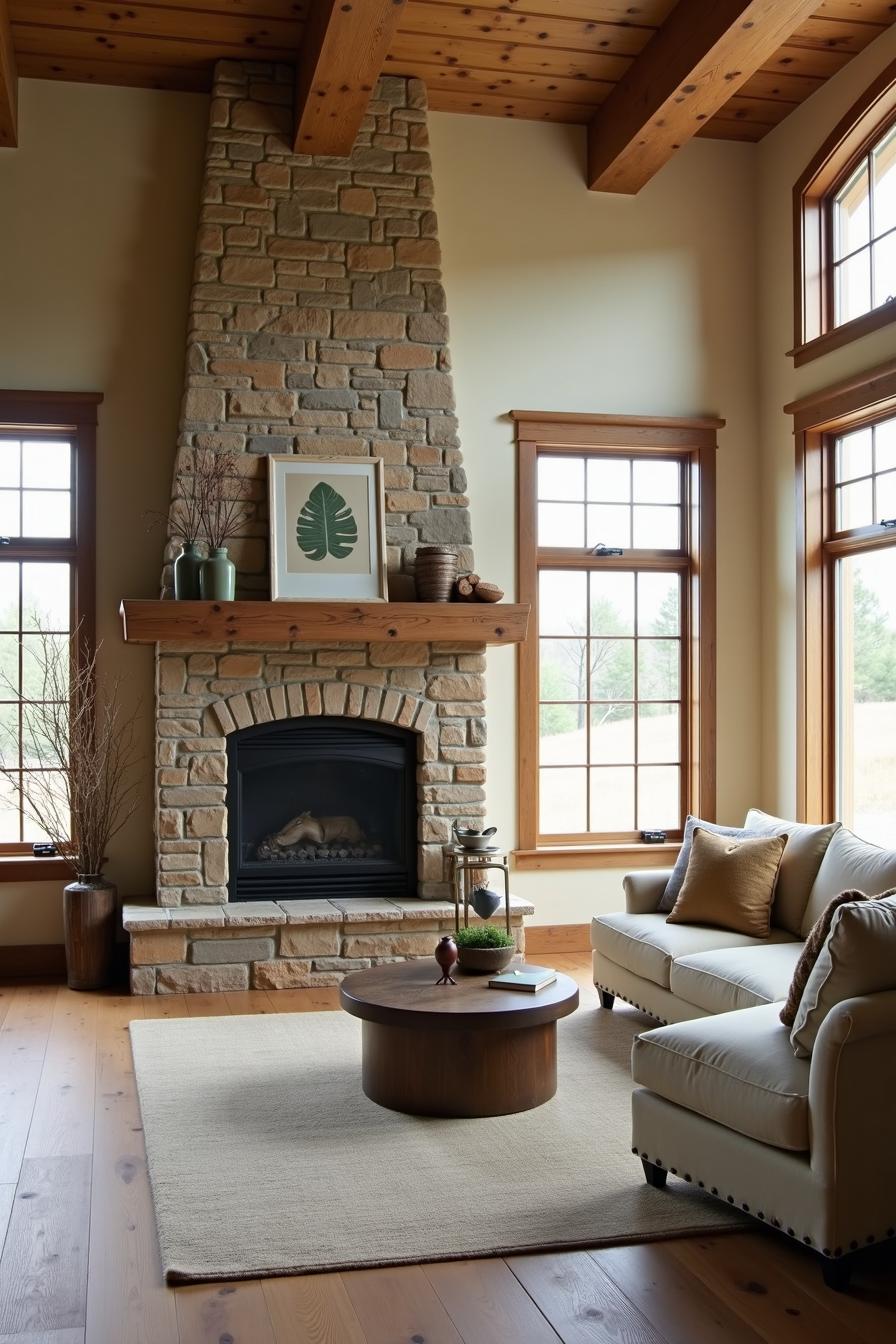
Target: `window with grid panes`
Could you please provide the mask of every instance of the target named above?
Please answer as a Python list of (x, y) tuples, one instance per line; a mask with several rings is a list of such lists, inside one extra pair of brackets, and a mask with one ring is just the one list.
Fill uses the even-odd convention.
[[(521, 698), (529, 688), (534, 704), (520, 704), (521, 738), (526, 738), (525, 721), (531, 720), (532, 751), (524, 748), (523, 759), (533, 758), (533, 778), (520, 780), (521, 793), (534, 791), (534, 842), (536, 846), (640, 843), (641, 831), (664, 831), (670, 841), (680, 837), (694, 787), (692, 706), (699, 673), (694, 661), (693, 574), (692, 540), (699, 525), (699, 470), (693, 452), (596, 448), (578, 450), (538, 444), (532, 454), (530, 504), (534, 536), (530, 555), (521, 554), (521, 571), (530, 570), (538, 630), (520, 656), (533, 664), (531, 677), (521, 677)], [(595, 554), (595, 547), (622, 552), (618, 555)]]
[(896, 126), (892, 126), (850, 171), (848, 178), (831, 196), (830, 260), (834, 326), (839, 325), (879, 307), (896, 297)]
[[(46, 693), (42, 671), (41, 643), (72, 647), (72, 656), (78, 656), (72, 633), (80, 627), (82, 637), (92, 640), (93, 620), (92, 453), (96, 398), (83, 397), (72, 407), (55, 400), (40, 402), (41, 394), (0, 393), (0, 596), (0, 750), (4, 766), (13, 771), (28, 794), (29, 782), (38, 777), (52, 789), (61, 759), (51, 743), (37, 739), (29, 723), (27, 703), (44, 700)], [(30, 854), (34, 843), (47, 839), (30, 817), (9, 777), (0, 775), (0, 855)], [(55, 416), (73, 409), (88, 421), (53, 426)]]
[(833, 657), (834, 721), (833, 727), (835, 806), (837, 817), (866, 840), (891, 848), (896, 834), (896, 417), (891, 416), (846, 433), (832, 435), (826, 444), (831, 478), (831, 530), (825, 544), (830, 566), (830, 613)]
[(799, 366), (896, 321), (896, 61), (892, 63), (871, 82), (817, 150), (794, 186), (794, 272), (794, 346), (790, 353)]

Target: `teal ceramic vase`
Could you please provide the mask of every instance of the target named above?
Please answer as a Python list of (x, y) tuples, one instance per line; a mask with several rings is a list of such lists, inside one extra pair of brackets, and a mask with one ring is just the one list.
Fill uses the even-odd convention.
[(200, 592), (202, 600), (225, 601), (234, 601), (235, 593), (236, 568), (225, 547), (213, 548), (208, 557), (201, 562), (200, 575)]
[(174, 562), (174, 595), (177, 600), (198, 600), (200, 596), (200, 574), (203, 558), (194, 542), (185, 542)]

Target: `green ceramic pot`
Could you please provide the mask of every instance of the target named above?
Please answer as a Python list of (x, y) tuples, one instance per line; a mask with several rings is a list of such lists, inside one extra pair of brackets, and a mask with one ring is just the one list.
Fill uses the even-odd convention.
[(174, 595), (177, 600), (197, 600), (201, 597), (200, 586), (200, 574), (203, 558), (194, 542), (184, 542), (180, 553), (174, 561)]
[(202, 600), (227, 601), (234, 601), (235, 591), (236, 567), (228, 555), (226, 547), (214, 548), (208, 557), (201, 562), (200, 575), (200, 592)]

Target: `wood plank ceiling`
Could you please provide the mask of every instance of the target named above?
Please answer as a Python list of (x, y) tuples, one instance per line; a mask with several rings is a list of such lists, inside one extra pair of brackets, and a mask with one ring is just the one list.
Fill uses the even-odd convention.
[[(477, 0), (406, 0), (385, 61), (385, 72), (418, 76), (427, 83), (431, 108), (444, 111), (587, 124), (674, 7), (676, 0)], [(8, 0), (15, 58), (20, 76), (184, 90), (208, 90), (215, 59), (226, 57), (295, 62), (301, 46), (308, 0), (161, 0), (157, 3), (114, 4), (106, 0)], [(699, 135), (756, 141), (896, 20), (894, 0), (820, 0), (813, 13), (702, 127)]]

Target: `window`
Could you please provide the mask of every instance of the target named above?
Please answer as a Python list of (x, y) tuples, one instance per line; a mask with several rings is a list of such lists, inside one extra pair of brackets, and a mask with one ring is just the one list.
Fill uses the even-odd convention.
[(828, 138), (794, 188), (796, 305), (793, 357), (798, 365), (896, 320), (896, 62), (879, 77)]
[[(59, 763), (48, 743), (33, 739), (22, 704), (40, 699), (44, 693), (41, 650), (42, 641), (64, 647), (78, 628), (82, 638), (92, 643), (94, 616), (94, 455), (97, 395), (88, 394), (57, 395), (44, 393), (0, 392), (0, 748), (4, 765), (14, 770), (27, 795), (29, 779)], [(33, 843), (44, 839), (21, 805), (18, 791), (6, 776), (0, 778), (0, 857), (0, 881), (46, 875), (46, 866), (32, 859), (12, 865), (8, 856), (31, 855)]]
[(868, 841), (891, 846), (896, 825), (896, 365), (795, 405), (799, 473), (803, 504), (800, 554), (801, 632), (800, 679), (800, 803), (804, 817), (815, 822), (838, 818)]
[[(515, 412), (519, 450), (520, 597), (534, 606), (529, 638), (519, 653), (520, 843), (516, 863), (541, 865), (549, 857), (606, 857), (624, 847), (644, 847), (641, 831), (664, 831), (669, 845), (681, 838), (685, 814), (694, 804), (707, 816), (713, 811), (712, 706), (699, 687), (710, 687), (714, 588), (712, 549), (715, 430), (720, 422), (612, 420), (604, 417), (544, 416)], [(668, 847), (650, 850), (656, 861), (668, 859)]]
[(862, 156), (844, 184), (833, 192), (830, 203), (832, 325), (838, 326), (891, 301), (896, 295), (896, 129), (895, 125)]

